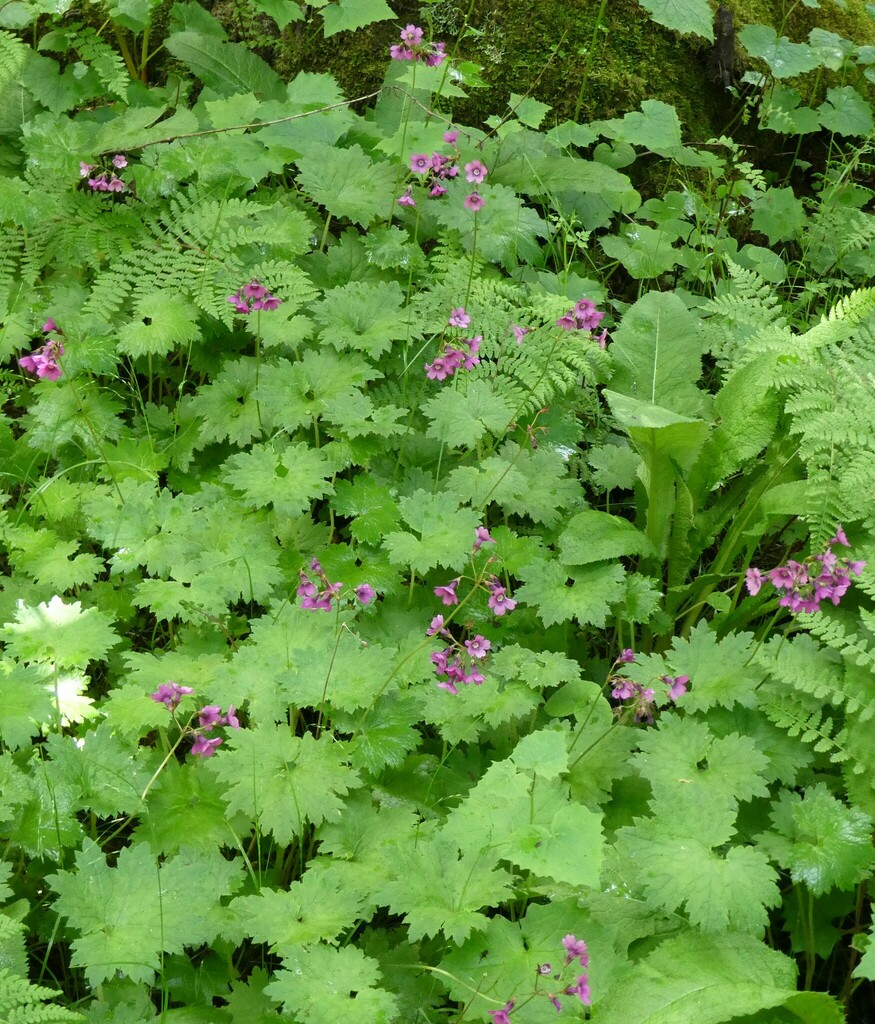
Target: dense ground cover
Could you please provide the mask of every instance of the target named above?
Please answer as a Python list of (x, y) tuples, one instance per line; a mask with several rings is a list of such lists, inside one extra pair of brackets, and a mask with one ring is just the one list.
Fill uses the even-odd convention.
[[(99, 19), (17, 1), (0, 11), (0, 171), (0, 395), (0, 1020), (93, 1022), (460, 1021), (530, 1024), (567, 1018), (626, 1024), (869, 1021), (875, 1012), (869, 883), (873, 863), (875, 667), (875, 288), (871, 94), (875, 48), (817, 28), (797, 42), (761, 25), (738, 25), (758, 102), (743, 109), (782, 160), (760, 168), (729, 135), (688, 146), (674, 108), (653, 98), (620, 117), (588, 123), (558, 120), (534, 95), (514, 95), (507, 113), (472, 127), (452, 113), (480, 74), (428, 27), (402, 23), (376, 94), (345, 98), (330, 74), (300, 73), (288, 83), (198, 4), (177, 3), (161, 40), (145, 3), (112, 4)], [(327, 37), (394, 16), (382, 0), (315, 5), (263, 0), (256, 8), (282, 28), (304, 17)], [(667, 28), (711, 39), (711, 11), (703, 0), (643, 5)], [(176, 62), (167, 80), (148, 80), (158, 46)]]

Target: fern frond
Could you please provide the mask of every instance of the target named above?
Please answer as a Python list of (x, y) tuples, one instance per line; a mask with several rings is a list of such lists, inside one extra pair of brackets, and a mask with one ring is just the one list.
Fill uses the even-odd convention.
[(33, 985), (26, 979), (13, 975), (7, 968), (0, 968), (0, 1019), (6, 1024), (70, 1024), (86, 1020), (82, 1015), (56, 1005), (45, 1005), (46, 1001), (59, 995), (54, 990), (41, 986)]

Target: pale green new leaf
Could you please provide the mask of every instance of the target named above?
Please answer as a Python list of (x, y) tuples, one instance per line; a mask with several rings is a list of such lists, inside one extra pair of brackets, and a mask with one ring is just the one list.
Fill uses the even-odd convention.
[(73, 940), (72, 966), (84, 967), (90, 984), (96, 985), (118, 973), (133, 980), (150, 983), (160, 966), (160, 951), (181, 953), (185, 947), (213, 942), (222, 925), (221, 899), (237, 888), (240, 865), (226, 860), (217, 849), (199, 855), (186, 851), (159, 864), (146, 844), (121, 849), (115, 869), (108, 866), (98, 845), (87, 838), (75, 856), (76, 869), (51, 875), (47, 880), (59, 895), (55, 907), (80, 937)]
[(768, 768), (768, 758), (749, 737), (732, 734), (719, 738), (713, 736), (704, 722), (693, 718), (664, 715), (660, 720), (658, 728), (645, 731), (639, 741), (640, 752), (632, 758), (632, 762), (649, 782), (660, 799), (671, 799), (674, 793), (731, 810), (740, 802), (769, 795), (763, 776)]
[(690, 689), (684, 698), (685, 707), (692, 711), (705, 711), (717, 705), (731, 707), (735, 704), (751, 707), (756, 705), (756, 689), (763, 679), (762, 670), (751, 662), (751, 633), (732, 633), (719, 640), (703, 619), (690, 633), (688, 639), (675, 637), (670, 651), (666, 656), (674, 674), (687, 674), (690, 678)]
[[(631, 276), (638, 280), (656, 278), (670, 270), (679, 263), (683, 264), (685, 259), (683, 251), (672, 246), (672, 238), (661, 230), (637, 223), (633, 226), (623, 229), (621, 234), (605, 236), (599, 240), (606, 255), (621, 262)], [(650, 295), (659, 294), (673, 294), (651, 292)]]
[(240, 940), (245, 935), (283, 955), (288, 950), (322, 940), (331, 941), (342, 931), (352, 926), (359, 917), (362, 906), (362, 898), (349, 888), (345, 874), (333, 869), (330, 863), (321, 862), (318, 871), (311, 862), (300, 881), (292, 882), (287, 890), (261, 889), (257, 895), (237, 897), (230, 903), (229, 910), (236, 918), (236, 937)]
[(181, 295), (165, 291), (156, 291), (141, 297), (135, 306), (135, 319), (120, 328), (118, 338), (119, 350), (135, 357), (146, 355), (166, 355), (175, 350), (185, 350), (201, 337), (197, 321), (196, 311), (189, 300)]
[(111, 626), (112, 619), (95, 608), (82, 609), (79, 601), (67, 604), (56, 595), (48, 602), (42, 602), (35, 609), (19, 601), (14, 622), (5, 624), (0, 630), (6, 644), (7, 653), (24, 662), (47, 662), (66, 667), (85, 667), (89, 662), (103, 660), (110, 649), (118, 643), (118, 637)]
[(395, 880), (383, 886), (375, 895), (395, 913), (404, 914), (412, 941), (441, 932), (455, 943), (461, 943), (474, 931), (485, 927), (488, 918), (479, 913), (481, 908), (496, 906), (510, 895), (510, 877), (506, 870), (485, 868), (479, 851), (459, 855), (457, 844), (438, 838), (431, 838), (399, 851), (394, 866)]
[(654, 21), (682, 34), (695, 34), (703, 37), (710, 41), (713, 41), (713, 14), (706, 0), (638, 0), (650, 14)]

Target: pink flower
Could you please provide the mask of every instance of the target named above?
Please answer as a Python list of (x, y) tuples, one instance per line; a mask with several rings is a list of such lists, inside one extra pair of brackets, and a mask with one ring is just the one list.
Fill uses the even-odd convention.
[(458, 604), (459, 600), (455, 592), (461, 578), (457, 578), (446, 585), (435, 587), (434, 592), (436, 596), (440, 597), (444, 605), (449, 606)]
[(495, 582), (490, 585), (491, 594), (488, 600), (488, 605), (493, 611), (495, 615), (500, 617), (516, 608), (517, 602), (506, 596), (506, 588)]
[(412, 24), (408, 24), (400, 33), (401, 41), (411, 47), (421, 46), (423, 37), (423, 29)]
[(234, 705), (230, 705), (227, 714), (223, 718), (222, 724), (223, 724), (235, 729), (240, 729), (240, 724), (238, 719), (236, 716), (236, 709)]
[(53, 318), (50, 317), (42, 326), (43, 333), (49, 333), (53, 332), (61, 334), (63, 333), (57, 325)]
[(447, 130), (443, 135), (443, 138), (446, 143), (453, 145), (457, 142), (459, 134), (459, 130), (457, 129)]
[(442, 358), (438, 357), (430, 364), (425, 364), (426, 375), (428, 379), (444, 381), (447, 377), (452, 375), (452, 371), (447, 366), (445, 362)]
[(222, 737), (216, 737), (208, 740), (205, 736), (199, 734), (195, 739), (190, 752), (205, 758), (212, 756), (215, 752), (217, 747), (223, 743)]
[(516, 339), (518, 345), (522, 344), (523, 339), (532, 329), (527, 327), (523, 327), (518, 325), (512, 325), (511, 329)]
[(449, 326), (463, 328), (470, 326), (471, 318), (462, 306), (452, 309), (448, 322)]
[(846, 547), (850, 546), (845, 533), (840, 523), (837, 528), (835, 536), (829, 540), (829, 545), (833, 545), (839, 543)]
[(480, 161), (476, 159), (464, 165), (466, 176), (466, 181), (474, 183), (482, 183), (488, 172), (484, 164)]
[(747, 569), (745, 574), (746, 586), (750, 595), (755, 596), (761, 589), (764, 579), (762, 572), (757, 568), (752, 568)]
[(683, 675), (672, 677), (665, 675), (661, 677), (662, 681), (669, 686), (668, 697), (672, 702), (676, 702), (678, 698), (686, 693), (689, 683), (689, 676)]
[(87, 177), (94, 168), (95, 165), (91, 165), (80, 161), (79, 164), (80, 177)]
[(397, 199), (397, 203), (403, 206), (410, 207), (415, 207), (416, 203), (411, 194), (411, 190), (409, 187), (402, 196)]
[(125, 190), (125, 185), (124, 181), (113, 174), (112, 177), (106, 185), (106, 191), (115, 192), (121, 192)]
[(164, 703), (169, 712), (175, 710), (179, 703), (183, 695), (190, 694), (194, 692), (193, 688), (179, 685), (174, 682), (169, 682), (164, 684), (160, 684), (157, 691), (149, 695), (152, 700), (158, 703)]
[(624, 701), (630, 699), (633, 695), (635, 691), (632, 681), (624, 677), (616, 676), (611, 679), (616, 684), (612, 690), (611, 695), (614, 699)]
[(606, 349), (608, 338), (608, 334), (606, 329), (600, 332), (600, 334), (594, 336), (594, 340), (598, 342), (599, 346), (602, 350)]
[(268, 289), (264, 286), (254, 277), (251, 282), (243, 286), (241, 290), (243, 295), (248, 298), (255, 299), (261, 299), (269, 294)]
[(485, 202), (478, 192), (475, 191), (466, 197), (462, 204), (467, 208), (475, 213), (484, 207)]
[(416, 56), (414, 51), (402, 45), (395, 44), (390, 47), (390, 55), (392, 59), (403, 61), (415, 60)]
[(591, 997), (587, 974), (578, 975), (575, 985), (566, 988), (565, 993), (569, 995), (577, 995), (583, 1004), (588, 1006), (591, 1005)]
[(623, 649), (617, 659), (617, 663), (624, 664), (634, 663), (635, 659), (635, 655), (632, 649)]
[(478, 634), (473, 639), (465, 640), (465, 647), (472, 658), (483, 659), (491, 648), (491, 642), (486, 638)]
[(209, 705), (202, 708), (199, 713), (199, 727), (205, 731), (211, 731), (215, 725), (222, 724), (223, 718), (220, 706), (216, 705)]
[(516, 1001), (512, 999), (506, 1003), (502, 1009), (498, 1010), (491, 1010), (486, 1012), (493, 1017), (493, 1024), (511, 1024), (509, 1017), (510, 1012), (512, 1011)]
[(117, 154), (113, 157), (112, 162), (113, 166), (118, 169), (123, 169), (127, 166), (128, 162), (126, 158), (123, 154)]
[(427, 173), (432, 167), (432, 158), (425, 154), (413, 154), (410, 159), (410, 168), (414, 173), (421, 174)]
[(473, 548), (475, 552), (479, 550), (482, 545), (488, 543), (495, 543), (494, 539), (490, 535), (487, 528), (481, 525), (476, 528), (475, 535), (475, 540)]
[(368, 605), (376, 598), (376, 591), (368, 584), (362, 584), (355, 588), (354, 593), (357, 600), (363, 605)]
[(436, 182), (432, 186), (430, 190), (429, 195), (436, 198), (446, 194), (447, 190), (445, 187)]
[(431, 621), (430, 627), (426, 632), (426, 636), (433, 636), (439, 634), (446, 634), (447, 632), (444, 627), (444, 619), (443, 615), (436, 615)]
[(440, 66), (446, 58), (445, 47), (445, 43), (441, 42), (432, 43), (432, 52), (426, 57), (425, 62), (427, 66), (432, 67)]

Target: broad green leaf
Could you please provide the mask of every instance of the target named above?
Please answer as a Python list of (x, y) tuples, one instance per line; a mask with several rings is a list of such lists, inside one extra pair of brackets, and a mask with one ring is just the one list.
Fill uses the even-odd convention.
[(53, 689), (38, 665), (23, 665), (3, 658), (0, 662), (0, 739), (12, 750), (30, 746), (32, 738), (39, 734), (41, 724), (57, 720), (57, 712), (53, 695)]
[(252, 93), (262, 100), (276, 99), (281, 100), (285, 95), (285, 86), (270, 66), (243, 44), (232, 43), (198, 31), (184, 31), (170, 34), (164, 44), (168, 51), (187, 66), (197, 77), (220, 94), (226, 96), (238, 93)]
[(820, 122), (826, 129), (841, 135), (868, 137), (873, 133), (873, 117), (872, 106), (851, 86), (844, 86), (840, 88), (830, 88), (827, 92), (827, 99), (817, 110)]
[(872, 821), (865, 812), (845, 805), (835, 798), (824, 783), (818, 783), (801, 794), (782, 791), (773, 805), (771, 815), (775, 830), (758, 837), (761, 847), (783, 867), (789, 869), (794, 882), (804, 882), (814, 895), (821, 895), (833, 888), (850, 889), (867, 876), (873, 865), (871, 842)]
[(639, 743), (640, 751), (631, 760), (659, 796), (671, 800), (672, 794), (684, 790), (684, 796), (734, 810), (740, 802), (768, 795), (768, 789), (763, 779), (769, 760), (748, 737), (730, 734), (721, 738), (714, 737), (702, 721), (663, 714), (657, 728), (644, 732)]
[(651, 905), (673, 914), (684, 907), (692, 924), (708, 933), (735, 931), (761, 937), (768, 922), (767, 908), (776, 906), (780, 900), (776, 872), (770, 867), (766, 854), (745, 845), (726, 846), (735, 831), (732, 824), (736, 811), (702, 804), (693, 794), (676, 792), (670, 796), (661, 794), (652, 803), (654, 818), (636, 819), (634, 826), (620, 828), (617, 833), (617, 851), (623, 864), (638, 865), (633, 878), (628, 872), (624, 882), (636, 889), (642, 889)]
[(290, 23), (304, 20), (304, 14), (297, 0), (254, 0), (254, 10), (266, 14), (274, 20), (281, 31), (287, 27)]
[(247, 936), (283, 955), (287, 951), (322, 940), (331, 941), (342, 931), (352, 926), (359, 918), (362, 907), (361, 897), (349, 889), (345, 874), (333, 869), (330, 863), (315, 864), (311, 862), (300, 881), (293, 882), (285, 892), (264, 888), (256, 895), (238, 897), (231, 902), (229, 909), (237, 919), (237, 937)]
[[(702, 397), (696, 385), (702, 373), (701, 362), (703, 347), (694, 316), (688, 312), (681, 300), (673, 293), (649, 292), (626, 312), (619, 329), (614, 333), (612, 351), (618, 368), (611, 380), (611, 391), (688, 416), (695, 416), (701, 408)], [(655, 426), (659, 424), (641, 422), (641, 426)]]
[(624, 571), (621, 565), (595, 565), (569, 569), (556, 562), (541, 560), (523, 567), (519, 574), (525, 584), (516, 591), (515, 598), (535, 609), (542, 622), (547, 626), (574, 619), (581, 625), (604, 626), (612, 604), (622, 596)]
[(530, 96), (524, 96), (511, 92), (508, 104), (516, 119), (529, 127), (536, 129), (541, 125), (545, 116), (552, 108), (549, 104), (543, 103)]
[(753, 213), (752, 222), (753, 227), (767, 236), (771, 245), (781, 241), (793, 240), (799, 237), (805, 228), (807, 219), (801, 201), (796, 198), (792, 189), (788, 187), (783, 189), (770, 188), (764, 193), (756, 198), (751, 205)]
[(815, 26), (810, 30), (808, 38), (810, 44), (819, 55), (824, 66), (833, 71), (838, 71), (854, 48), (853, 43), (835, 33)]
[(321, 944), (290, 950), (283, 956), (281, 968), (264, 990), (267, 995), (281, 1002), (286, 1011), (301, 1021), (366, 1021), (370, 1024), (387, 1024), (396, 1019), (394, 995), (377, 986), (380, 980), (379, 964), (353, 945), (337, 949)]
[(205, 770), (211, 771), (226, 788), (224, 799), (230, 811), (241, 811), (255, 821), (264, 831), (271, 832), (279, 844), (286, 845), (295, 836), (303, 834), (308, 822), (317, 825), (326, 820), (336, 820), (342, 812), (342, 796), (358, 785), (357, 777), (342, 761), (339, 746), (325, 735), (317, 741), (308, 733), (303, 738), (291, 735), (287, 726), (263, 726), (230, 731), (226, 740), (227, 746), (205, 764)]
[(343, 149), (318, 143), (307, 147), (306, 153), (297, 160), (300, 186), (309, 197), (326, 208), (334, 218), (345, 218), (365, 228), (377, 215), (387, 213), (387, 200), (395, 179), (395, 169), (389, 161), (373, 162), (357, 144)]
[(404, 914), (411, 941), (442, 933), (458, 945), (474, 931), (485, 927), (487, 919), (479, 912), (482, 907), (495, 906), (510, 894), (510, 876), (506, 870), (495, 868), (484, 868), (480, 852), (460, 854), (456, 844), (439, 838), (432, 838), (399, 850), (394, 865), (395, 880), (382, 886), (375, 896), (395, 913)]
[(594, 510), (587, 510), (574, 515), (558, 539), (558, 546), (562, 561), (569, 565), (580, 565), (625, 556), (654, 553), (652, 547), (646, 536), (625, 519)]
[(451, 447), (475, 448), (487, 432), (499, 437), (504, 432), (513, 418), (515, 409), (485, 381), (475, 379), (464, 384), (441, 386), (437, 394), (423, 403), (422, 409), (430, 423), (427, 435), (439, 439)]
[(820, 65), (822, 59), (811, 46), (803, 43), (792, 43), (785, 35), (779, 38), (774, 28), (757, 24), (744, 25), (737, 35), (739, 40), (751, 56), (763, 59), (776, 79), (795, 77), (812, 70)]
[(413, 332), (408, 318), (402, 311), (404, 296), (399, 283), (393, 282), (353, 282), (327, 292), (315, 312), (315, 320), (323, 326), (318, 339), (340, 349), (360, 350), (375, 359), (387, 352), (395, 341), (409, 338)]
[(606, 255), (621, 262), (631, 276), (637, 279), (653, 279), (670, 270), (676, 265), (684, 263), (685, 257), (683, 251), (672, 246), (670, 237), (661, 230), (638, 223), (623, 229), (622, 234), (605, 236), (599, 240)]
[(820, 123), (816, 112), (809, 107), (801, 107), (801, 95), (797, 90), (776, 83), (770, 94), (764, 98), (761, 114), (761, 127), (784, 134), (806, 134), (820, 130)]
[(0, 631), (5, 638), (7, 653), (24, 662), (43, 662), (71, 668), (84, 667), (90, 662), (103, 660), (109, 650), (120, 641), (111, 626), (111, 619), (96, 608), (82, 609), (80, 602), (65, 603), (57, 596), (33, 609), (20, 600), (14, 622), (5, 624)]
[(119, 350), (136, 358), (145, 355), (165, 355), (177, 349), (184, 350), (200, 338), (201, 333), (197, 323), (196, 311), (189, 300), (180, 295), (165, 291), (149, 293), (138, 300), (135, 310), (135, 319), (121, 327), (118, 338)]
[(398, 529), (400, 515), (395, 494), (391, 488), (379, 482), (371, 475), (362, 473), (349, 480), (338, 480), (335, 485), (335, 493), (330, 503), (336, 512), (351, 519), (349, 531), (359, 543), (376, 544), (386, 535)]
[(225, 462), (226, 470), (222, 478), (243, 494), (246, 502), (257, 508), (272, 504), (279, 514), (291, 516), (307, 511), (314, 500), (332, 492), (332, 486), (328, 479), (336, 469), (321, 451), (299, 442), (290, 445), (283, 452), (277, 452), (269, 445), (252, 445), (248, 451), (233, 455)]
[(685, 707), (692, 711), (704, 711), (718, 705), (730, 708), (737, 703), (752, 708), (756, 703), (756, 689), (762, 680), (763, 670), (753, 663), (751, 645), (753, 635), (743, 632), (730, 634), (720, 640), (704, 621), (700, 621), (689, 634), (688, 638), (675, 637), (670, 651), (666, 657), (673, 673), (690, 675), (690, 689), (684, 697)]
[[(76, 868), (47, 877), (59, 897), (54, 906), (61, 917), (68, 919), (72, 930), (79, 935), (73, 941), (72, 965), (84, 968), (90, 984), (96, 985), (118, 973), (133, 980), (150, 983), (161, 964), (160, 952), (181, 953), (185, 947), (213, 942), (222, 926), (221, 900), (239, 885), (240, 864), (227, 861), (217, 849), (199, 855), (188, 851), (158, 863), (146, 844), (121, 849), (115, 869), (108, 866), (98, 845), (87, 838), (75, 856)], [(192, 892), (199, 894), (193, 901)]]
[(706, 0), (639, 0), (640, 4), (648, 11), (654, 21), (682, 34), (696, 34), (713, 42), (713, 14)]
[(627, 113), (621, 118), (594, 124), (602, 134), (617, 141), (644, 148), (659, 154), (671, 153), (680, 148), (682, 144), (681, 127), (675, 108), (671, 105), (659, 100), (646, 100), (641, 103), (641, 110)]
[(322, 8), (321, 12), (324, 24), (324, 35), (326, 39), (342, 31), (352, 31), (380, 21), (395, 18), (395, 14), (384, 0), (339, 0)]
[(383, 547), (388, 551), (391, 564), (408, 566), (421, 575), (438, 566), (459, 570), (464, 565), (474, 543), (476, 527), (480, 524), (480, 516), (470, 509), (459, 507), (459, 502), (447, 493), (430, 494), (420, 488), (410, 497), (401, 498), (399, 504), (402, 518), (413, 532), (392, 532), (384, 538)]
[(792, 959), (749, 936), (737, 934), (709, 935), (691, 929), (665, 940), (644, 959), (636, 963), (636, 984), (632, 986), (623, 981), (615, 985), (599, 1005), (599, 1024), (717, 1024), (760, 1014), (764, 1010), (782, 1008), (780, 1020), (802, 1024), (841, 1024), (843, 1015), (836, 1001), (823, 993), (797, 992), (796, 965)]

